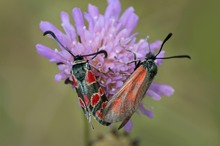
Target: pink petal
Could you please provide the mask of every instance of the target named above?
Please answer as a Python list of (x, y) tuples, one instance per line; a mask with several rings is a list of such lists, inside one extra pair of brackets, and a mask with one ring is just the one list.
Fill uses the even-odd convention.
[(121, 5), (119, 0), (108, 0), (108, 4), (109, 4), (107, 8), (106, 9), (105, 14), (105, 18), (108, 19), (112, 17), (116, 19), (119, 17), (121, 9)]
[(125, 131), (129, 133), (131, 131), (133, 124), (131, 121), (132, 120), (129, 120), (124, 127)]
[(75, 23), (77, 31), (80, 36), (82, 35), (83, 28), (85, 25), (84, 24), (84, 20), (83, 15), (80, 9), (78, 8), (74, 8), (72, 12), (72, 13)]
[[(157, 65), (161, 65), (163, 63), (163, 59), (156, 59), (155, 62)], [(165, 53), (165, 51), (161, 51), (157, 56), (157, 58), (163, 58)]]
[(55, 53), (55, 51), (46, 46), (41, 44), (37, 44), (36, 46), (37, 50), (38, 53), (43, 56), (49, 59), (54, 59), (54, 62), (60, 62), (58, 61), (64, 62), (64, 61), (59, 55)]
[[(40, 24), (40, 28), (43, 32), (48, 31), (52, 31), (56, 36), (61, 43), (65, 46), (67, 46), (67, 44), (66, 39), (67, 39), (65, 35), (52, 24), (49, 22), (45, 21), (41, 21)], [(49, 34), (48, 36), (51, 38), (52, 38)], [(62, 49), (63, 49), (61, 46), (59, 47)]]
[(70, 76), (64, 73), (65, 72), (61, 72), (57, 74), (56, 73), (54, 80), (55, 78), (55, 81), (59, 82), (60, 81), (68, 78)]
[(152, 83), (149, 89), (152, 90), (162, 96), (170, 96), (174, 93), (174, 89), (170, 86), (165, 84), (162, 84)]
[(139, 18), (137, 15), (133, 13), (133, 14), (130, 15), (125, 26), (127, 28), (128, 32), (128, 34), (132, 34), (130, 33), (135, 29), (138, 22)]
[(153, 118), (154, 116), (153, 112), (151, 112), (151, 111), (146, 109), (143, 104), (144, 103), (140, 103), (139, 108), (142, 113), (150, 118)]
[(149, 96), (154, 100), (160, 100), (161, 98), (161, 96), (153, 90), (149, 89), (148, 88), (147, 95)]
[(93, 18), (93, 19), (98, 17), (99, 15), (99, 11), (97, 7), (93, 5), (89, 4), (88, 7), (88, 12)]
[(74, 28), (70, 23), (69, 17), (68, 13), (64, 12), (61, 12), (62, 27), (63, 27), (66, 33), (69, 37), (71, 41), (74, 41), (76, 36), (76, 33)]
[[(162, 42), (163, 41), (158, 40), (150, 44), (150, 48), (152, 53), (153, 53), (158, 49), (160, 49)], [(157, 53), (157, 52), (156, 51), (156, 53)]]

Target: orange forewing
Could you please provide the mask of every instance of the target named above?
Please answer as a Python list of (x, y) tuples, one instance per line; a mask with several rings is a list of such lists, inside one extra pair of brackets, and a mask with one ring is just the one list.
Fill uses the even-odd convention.
[(142, 99), (144, 93), (142, 90), (145, 85), (145, 82), (147, 74), (147, 71), (143, 66), (139, 66), (135, 71), (125, 83), (121, 89), (113, 96), (107, 105), (104, 111), (104, 119), (109, 122), (116, 122), (124, 120), (128, 115), (131, 115), (131, 113), (134, 113), (138, 106), (139, 101)]

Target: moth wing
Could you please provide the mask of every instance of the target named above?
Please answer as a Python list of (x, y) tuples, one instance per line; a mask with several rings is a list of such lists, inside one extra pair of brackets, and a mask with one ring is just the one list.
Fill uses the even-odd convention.
[(89, 100), (89, 103), (87, 107), (92, 114), (95, 120), (99, 122), (101, 124), (105, 126), (107, 126), (111, 124), (107, 122), (105, 122), (102, 118), (102, 113), (103, 107), (102, 109), (103, 103), (107, 102), (107, 98), (104, 93), (102, 89), (97, 81), (97, 80), (94, 74), (91, 70), (89, 66), (87, 69), (86, 78), (85, 80), (86, 82), (85, 86), (87, 90), (85, 92)]
[(104, 120), (111, 123), (114, 122), (124, 121), (126, 123), (123, 123), (122, 127), (126, 124), (128, 120), (125, 119), (132, 116), (132, 115), (136, 110), (138, 106), (146, 91), (145, 88), (146, 85), (145, 85), (147, 78), (147, 71), (143, 66), (139, 66), (135, 71), (125, 83), (121, 89), (111, 98), (104, 110), (103, 115), (103, 120)]
[(119, 130), (125, 126), (129, 120), (130, 120), (131, 116), (127, 117), (122, 121), (122, 122), (118, 129)]

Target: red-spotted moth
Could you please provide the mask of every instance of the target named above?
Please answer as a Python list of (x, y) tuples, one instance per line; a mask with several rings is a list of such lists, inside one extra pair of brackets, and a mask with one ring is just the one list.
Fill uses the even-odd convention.
[(168, 57), (160, 58), (157, 57), (158, 55), (161, 51), (164, 44), (172, 35), (171, 32), (164, 40), (158, 53), (155, 55), (150, 52), (147, 54), (145, 60), (136, 60), (136, 56), (134, 53), (135, 59), (132, 61), (125, 64), (134, 63), (136, 64), (135, 70), (132, 74), (117, 93), (109, 100), (104, 110), (103, 115), (103, 120), (110, 123), (123, 121), (122, 122), (119, 128), (119, 129), (123, 127), (126, 124), (133, 114), (137, 109), (139, 105), (146, 93), (146, 92), (150, 86), (154, 78), (157, 73), (157, 66), (154, 61), (157, 59), (181, 58), (189, 58), (190, 60), (190, 56), (186, 55), (181, 55)]
[[(44, 32), (44, 35), (50, 34), (56, 41), (60, 46), (70, 53), (73, 58), (71, 74), (72, 76), (72, 81), (68, 80), (67, 78), (66, 82), (70, 82), (74, 85), (79, 99), (79, 102), (85, 115), (89, 122), (90, 124), (91, 118), (91, 113), (97, 121), (101, 124), (107, 126), (111, 124), (109, 122), (105, 122), (102, 118), (103, 109), (104, 109), (108, 101), (102, 89), (96, 79), (96, 78), (91, 70), (91, 68), (88, 62), (83, 58), (87, 56), (92, 56), (96, 57), (96, 55), (100, 54), (104, 54), (106, 59), (107, 55), (107, 53), (105, 50), (101, 50), (97, 52), (92, 54), (82, 55), (74, 55), (59, 41), (55, 34), (51, 31), (48, 31)], [(61, 64), (63, 63), (59, 63), (57, 64)], [(80, 37), (79, 40), (80, 42)]]

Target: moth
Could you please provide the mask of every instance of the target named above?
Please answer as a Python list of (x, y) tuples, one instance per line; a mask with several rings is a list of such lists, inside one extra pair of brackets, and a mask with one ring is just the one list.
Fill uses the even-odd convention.
[(136, 55), (134, 53), (134, 60), (127, 63), (125, 64), (135, 63), (135, 69), (134, 71), (124, 84), (119, 90), (108, 102), (103, 112), (103, 120), (110, 123), (123, 121), (122, 122), (118, 129), (122, 128), (129, 120), (136, 110), (137, 110), (140, 103), (145, 95), (153, 80), (156, 75), (158, 70), (157, 66), (155, 62), (156, 59), (160, 59), (181, 58), (187, 58), (191, 59), (189, 55), (180, 55), (161, 58), (156, 57), (158, 56), (158, 55), (161, 51), (164, 44), (172, 35), (172, 33), (169, 33), (167, 37), (164, 40), (160, 48), (159, 52), (155, 55), (153, 53), (149, 52), (146, 56), (144, 60), (138, 60), (136, 59)]
[[(103, 90), (100, 86), (96, 79), (96, 78), (91, 69), (91, 67), (88, 61), (83, 58), (89, 56), (95, 56), (92, 58), (94, 58), (99, 54), (104, 54), (105, 59), (107, 57), (107, 53), (105, 50), (101, 50), (95, 53), (84, 55), (75, 55), (66, 48), (58, 39), (55, 34), (51, 31), (46, 31), (45, 33), (44, 31), (44, 36), (48, 34), (50, 34), (59, 45), (63, 48), (70, 53), (73, 58), (71, 73), (72, 77), (72, 82), (68, 79), (64, 82), (69, 83), (70, 83), (74, 85), (77, 93), (80, 105), (88, 121), (91, 125), (93, 129), (93, 127), (91, 123), (91, 114), (93, 115), (94, 119), (98, 121), (102, 125), (106, 126), (110, 125), (110, 123), (103, 120), (102, 117), (103, 110), (105, 107), (108, 101), (106, 95), (105, 95)], [(80, 38), (79, 37), (79, 42), (81, 42)], [(62, 63), (57, 63), (60, 64), (64, 64)]]

